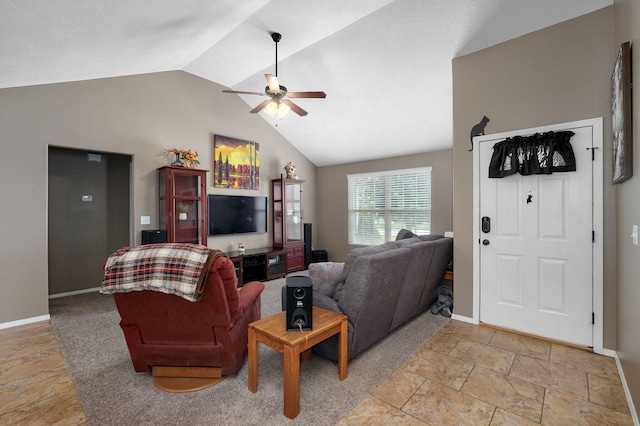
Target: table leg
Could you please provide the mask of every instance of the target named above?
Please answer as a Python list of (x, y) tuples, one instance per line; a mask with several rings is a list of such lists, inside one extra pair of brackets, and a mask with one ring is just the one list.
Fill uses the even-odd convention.
[(293, 348), (285, 345), (283, 353), (284, 355), (284, 415), (289, 418), (293, 419), (299, 414), (300, 408), (299, 402), (300, 380), (300, 353)]
[(248, 331), (248, 387), (250, 392), (255, 393), (257, 392), (258, 380), (258, 351), (255, 330), (249, 328)]
[(347, 321), (342, 321), (338, 341), (338, 363), (339, 377), (341, 381), (347, 378), (347, 366), (348, 344), (348, 325)]
[(312, 360), (312, 349), (310, 348), (302, 352), (301, 357), (301, 358), (303, 361), (307, 361)]

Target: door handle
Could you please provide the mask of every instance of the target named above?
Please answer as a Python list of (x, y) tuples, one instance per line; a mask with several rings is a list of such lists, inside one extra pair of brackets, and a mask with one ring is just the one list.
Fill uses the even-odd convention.
[(488, 239), (484, 239), (482, 242), (482, 244), (486, 246), (490, 244), (490, 241)]

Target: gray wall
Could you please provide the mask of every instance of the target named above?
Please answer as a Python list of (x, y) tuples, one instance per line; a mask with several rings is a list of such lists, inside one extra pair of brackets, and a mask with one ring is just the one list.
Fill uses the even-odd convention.
[(354, 246), (348, 244), (348, 223), (347, 219), (348, 199), (347, 175), (349, 174), (432, 166), (432, 233), (442, 233), (452, 230), (452, 196), (453, 192), (452, 155), (451, 149), (433, 152), (376, 160), (322, 167), (317, 169), (317, 181), (321, 183), (317, 189), (317, 214), (319, 221), (314, 227), (318, 235), (314, 242), (314, 248), (327, 250), (331, 261), (341, 262), (345, 260), (348, 253)]
[[(473, 203), (472, 152), (468, 152), (470, 128), (485, 115), (491, 119), (484, 131), (488, 134), (599, 117), (604, 117), (604, 147), (610, 147), (610, 95), (609, 82), (617, 51), (614, 40), (613, 6), (521, 37), (453, 60), (454, 121), (454, 232), (455, 314), (472, 317)], [(604, 250), (604, 347), (614, 349), (616, 344), (616, 270), (615, 189), (611, 183), (611, 167), (605, 167), (604, 180)], [(611, 165), (611, 151), (603, 148), (604, 164)]]
[[(305, 221), (315, 222), (315, 167), (258, 115), (247, 113), (251, 108), (237, 96), (220, 93), (224, 87), (183, 72), (162, 73), (0, 90), (0, 138), (3, 148), (0, 158), (0, 220), (3, 224), (3, 247), (0, 259), (0, 324), (48, 314), (47, 253), (47, 146), (54, 146), (133, 155), (132, 241), (140, 243), (140, 230), (158, 228), (156, 168), (169, 163), (161, 150), (175, 146), (198, 151), (202, 169), (212, 170), (213, 133), (260, 142), (261, 185), (259, 190), (234, 190), (213, 188), (212, 177), (208, 175), (208, 192), (270, 196), (270, 179), (279, 177), (285, 163), (291, 161), (296, 165), (298, 175), (305, 180)], [(241, 238), (249, 249), (271, 245), (271, 237), (269, 233), (242, 237), (209, 237), (208, 246), (229, 250)], [(140, 226), (140, 215), (151, 215), (151, 225)]]
[[(610, 78), (619, 45), (626, 41), (636, 42), (640, 37), (640, 4), (635, 0), (616, 0), (614, 6), (522, 37), (453, 61), (454, 109), (454, 229), (456, 237), (454, 243), (456, 289), (455, 296), (456, 314), (468, 316), (472, 315), (472, 183), (472, 156), (467, 150), (469, 129), (485, 114), (492, 119), (486, 130), (491, 133), (604, 116), (604, 221), (605, 225), (604, 292), (604, 347), (616, 350), (636, 411), (640, 411), (640, 341), (637, 330), (638, 324), (637, 312), (640, 305), (640, 287), (637, 280), (640, 275), (640, 248), (632, 245), (629, 236), (633, 224), (640, 224), (640, 181), (638, 176), (640, 121), (640, 91), (634, 90), (634, 167), (636, 176), (620, 185), (612, 185), (610, 89)], [(640, 49), (634, 48), (632, 62), (640, 65)], [(640, 81), (640, 66), (633, 69), (632, 81)]]
[(640, 87), (638, 83), (640, 79), (640, 2), (636, 0), (616, 0), (614, 6), (616, 47), (629, 40), (632, 44), (632, 59), (633, 69), (632, 81), (636, 82), (632, 97), (633, 114), (634, 177), (619, 185), (616, 185), (617, 199), (616, 231), (617, 235), (617, 342), (616, 349), (635, 405), (636, 413), (640, 413), (640, 339), (638, 335), (638, 308), (640, 304), (640, 247), (632, 245), (630, 236), (633, 224), (640, 225), (640, 158)]

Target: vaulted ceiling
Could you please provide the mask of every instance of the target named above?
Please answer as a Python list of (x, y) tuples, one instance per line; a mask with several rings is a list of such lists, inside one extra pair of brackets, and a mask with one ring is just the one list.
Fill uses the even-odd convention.
[[(283, 35), (278, 47), (278, 79), (291, 91), (324, 90), (328, 98), (294, 100), (310, 114), (302, 118), (293, 113), (276, 120), (263, 112), (259, 114), (315, 164), (321, 166), (452, 148), (452, 59), (611, 5), (613, 0), (247, 0), (138, 0), (0, 0), (0, 88), (26, 86), (175, 70), (182, 70), (236, 90), (263, 91), (266, 84), (264, 73), (275, 73), (275, 47), (269, 33), (278, 32)], [(248, 112), (265, 98), (243, 95)]]

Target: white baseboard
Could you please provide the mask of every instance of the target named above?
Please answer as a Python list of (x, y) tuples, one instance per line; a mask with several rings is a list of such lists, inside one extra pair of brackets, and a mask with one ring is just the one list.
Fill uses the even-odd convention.
[(452, 315), (451, 319), (472, 324), (477, 324), (479, 323), (475, 322), (473, 318), (459, 315), (453, 314)]
[[(43, 315), (4, 323), (0, 323), (0, 329), (10, 328), (14, 327), (42, 321), (50, 320), (50, 316), (49, 314)], [(50, 299), (75, 295), (94, 292), (98, 292), (100, 287), (93, 288), (80, 290), (50, 295), (47, 297)]]
[(0, 329), (2, 329), (14, 327), (33, 323), (38, 322), (50, 320), (50, 316), (49, 314), (43, 315), (35, 317), (27, 318), (23, 319), (4, 323), (0, 323)]
[(633, 399), (628, 386), (620, 360), (616, 351), (606, 349), (604, 351), (613, 352), (613, 354), (623, 387), (625, 395), (631, 414), (634, 425), (640, 426), (640, 422), (637, 411), (635, 410), (635, 406), (633, 402)]
[(92, 288), (79, 290), (68, 292), (60, 293), (51, 295), (47, 298), (52, 299), (76, 295), (90, 293), (99, 291), (100, 287), (95, 287), (97, 288)]

